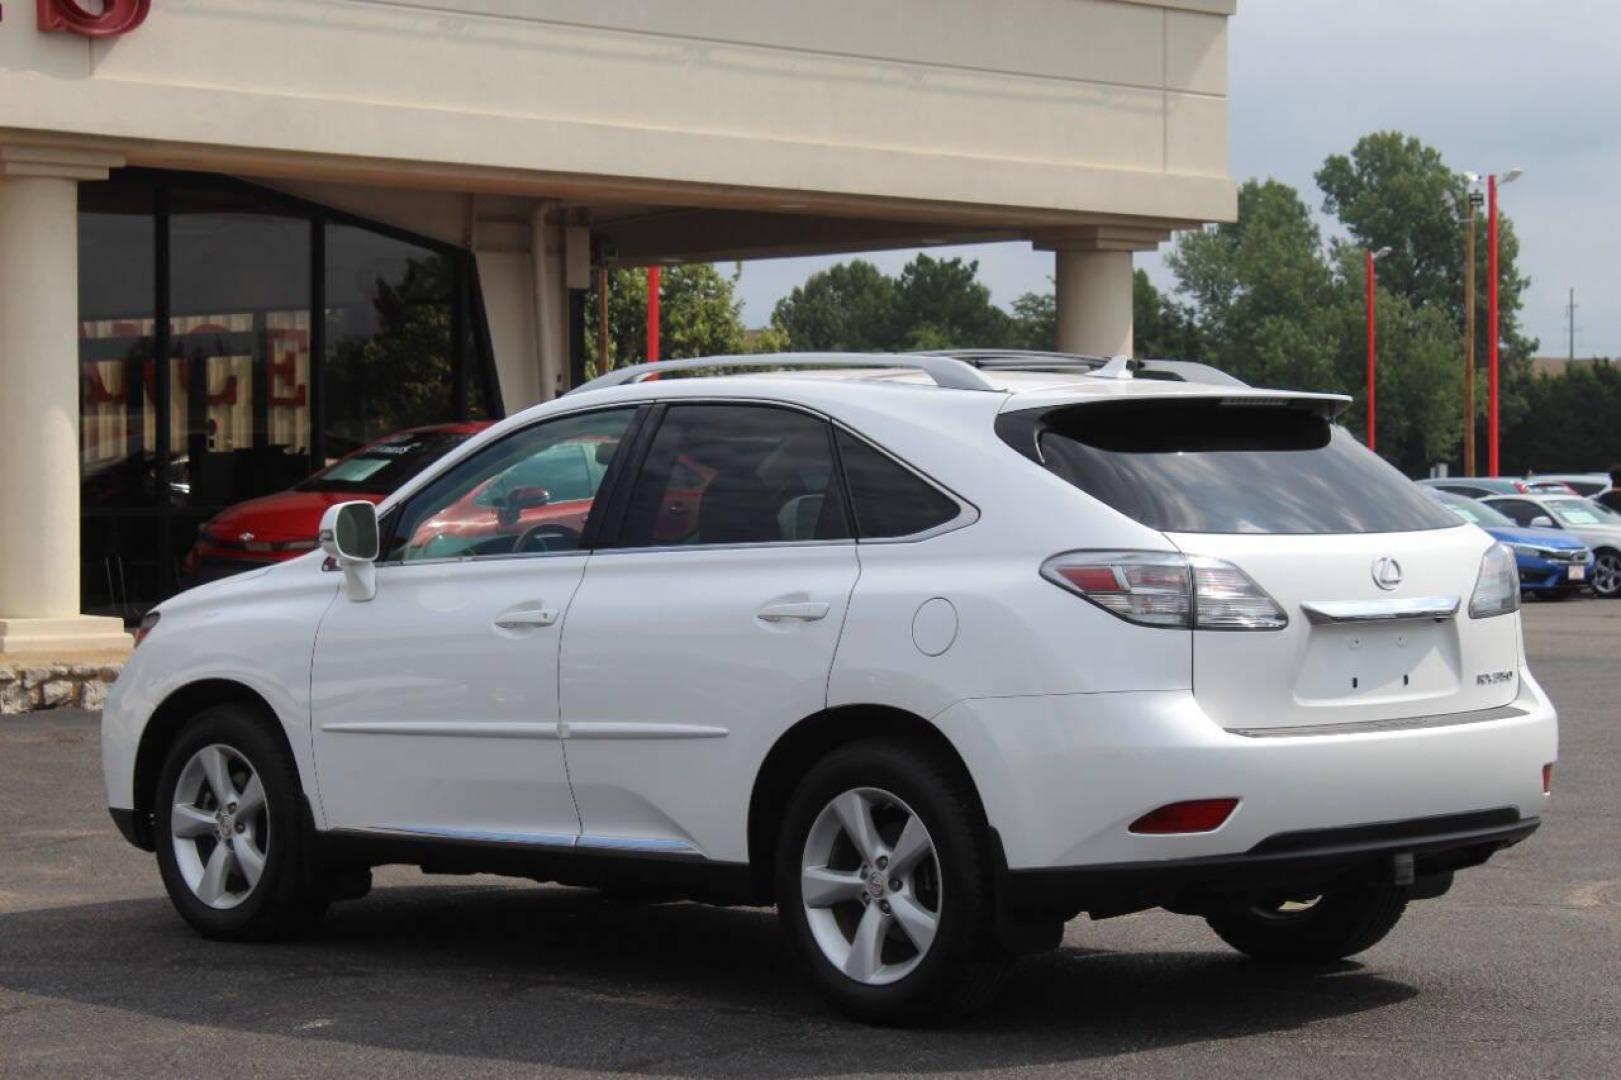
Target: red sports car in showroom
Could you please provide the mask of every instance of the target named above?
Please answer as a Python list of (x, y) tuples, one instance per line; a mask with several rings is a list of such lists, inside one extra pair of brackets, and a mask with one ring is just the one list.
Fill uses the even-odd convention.
[(489, 426), (488, 422), (468, 422), (417, 427), (391, 434), (366, 445), (285, 491), (232, 505), (199, 528), (196, 543), (182, 562), (182, 571), (190, 585), (300, 556), (315, 548), (319, 522), (326, 508), (336, 503), (361, 499), (377, 503), (476, 433)]

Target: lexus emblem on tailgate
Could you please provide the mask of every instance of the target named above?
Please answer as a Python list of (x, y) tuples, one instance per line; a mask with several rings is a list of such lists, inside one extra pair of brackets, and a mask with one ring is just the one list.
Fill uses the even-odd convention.
[(1403, 582), (1403, 572), (1401, 566), (1395, 559), (1388, 557), (1382, 557), (1374, 562), (1372, 568), (1372, 574), (1375, 584), (1383, 590), (1394, 590)]

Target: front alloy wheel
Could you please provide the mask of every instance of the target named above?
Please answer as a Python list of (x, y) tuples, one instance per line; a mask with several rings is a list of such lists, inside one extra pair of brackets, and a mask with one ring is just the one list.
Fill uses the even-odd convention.
[(801, 902), (814, 939), (826, 960), (850, 979), (867, 986), (880, 986), (896, 982), (914, 971), (928, 953), (938, 932), (942, 897), (940, 872), (932, 838), (919, 816), (898, 797), (878, 788), (857, 788), (836, 796), (821, 810), (806, 839), (801, 860)]
[(208, 937), (235, 940), (261, 940), (286, 936), (310, 928), (337, 894), (331, 874), (315, 863), (297, 768), (274, 717), (234, 703), (209, 706), (190, 720), (168, 747), (150, 803), (158, 832), (157, 860), (166, 890), (178, 912), (194, 929)]
[(1621, 553), (1606, 550), (1597, 553), (1592, 565), (1591, 584), (1598, 597), (1615, 598), (1621, 595)]
[(241, 752), (229, 746), (213, 744), (196, 751), (181, 771), (170, 816), (171, 841), (177, 869), (196, 898), (211, 908), (225, 911), (241, 904), (251, 895), (263, 875), (270, 838), (270, 815), (263, 785), (257, 770)]

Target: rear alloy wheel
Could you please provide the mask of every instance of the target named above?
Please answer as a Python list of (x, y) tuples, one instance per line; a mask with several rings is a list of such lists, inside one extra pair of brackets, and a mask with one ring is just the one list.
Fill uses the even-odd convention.
[(777, 895), (780, 918), (819, 990), (843, 1013), (872, 1024), (921, 1025), (959, 1018), (985, 1004), (1000, 986), (1012, 960), (995, 939), (987, 828), (970, 784), (956, 763), (926, 741), (895, 738), (864, 741), (836, 750), (813, 768), (791, 798), (777, 852)]
[(1598, 596), (1611, 599), (1621, 596), (1621, 553), (1613, 550), (1603, 550), (1596, 553), (1592, 566), (1590, 583)]
[(319, 918), (336, 894), (332, 877), (317, 873), (310, 861), (310, 844), (297, 771), (286, 745), (268, 725), (274, 722), (242, 706), (227, 704), (205, 709), (190, 722), (167, 751), (153, 802), (159, 839), (157, 857), (164, 884), (177, 911), (195, 930), (211, 938), (254, 940), (285, 936), (308, 928)]
[(900, 980), (916, 969), (929, 951), (938, 931), (942, 901), (939, 866), (933, 842), (920, 818), (897, 796), (875, 788), (857, 788), (837, 796), (824, 807), (807, 837), (801, 861), (801, 899), (806, 919), (825, 959), (850, 979), (867, 986), (883, 986)]
[(1374, 946), (1392, 930), (1406, 910), (1407, 892), (1394, 886), (1375, 886), (1339, 891), (1301, 900), (1279, 897), (1263, 899), (1246, 908), (1209, 915), (1206, 921), (1226, 943), (1254, 959), (1270, 963), (1322, 964), (1341, 960)]

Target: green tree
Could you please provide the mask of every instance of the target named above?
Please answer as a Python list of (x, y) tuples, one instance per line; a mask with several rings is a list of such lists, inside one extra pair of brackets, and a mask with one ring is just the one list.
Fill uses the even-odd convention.
[(776, 304), (771, 321), (772, 328), (784, 335), (790, 349), (797, 351), (873, 352), (895, 347), (895, 282), (870, 262), (857, 259), (815, 273)]
[(442, 258), (409, 259), (400, 278), (375, 277), (370, 302), (378, 323), (372, 333), (352, 336), (345, 333), (344, 320), (329, 312), (328, 333), (333, 355), (327, 369), (328, 394), (350, 405), (345, 411), (360, 419), (327, 431), (332, 452), (345, 452), (387, 432), (444, 419), (452, 393), (452, 319), (449, 299), (450, 268)]
[[(660, 301), (660, 350), (662, 360), (746, 352), (746, 334), (741, 315), (741, 303), (735, 295), (740, 266), (728, 277), (706, 262), (665, 267), (661, 274)], [(596, 334), (588, 334), (586, 349), (589, 374), (643, 361), (646, 357), (647, 271), (639, 268), (612, 271), (609, 286), (609, 323), (610, 355), (605, 366), (598, 361)], [(588, 297), (588, 311), (597, 311), (595, 293)]]
[(1004, 347), (1012, 342), (1012, 318), (993, 303), (989, 288), (977, 280), (978, 262), (958, 258), (938, 259), (920, 253), (901, 270), (895, 285), (895, 345), (910, 349), (944, 348), (957, 346)]
[[(1324, 209), (1341, 221), (1350, 237), (1345, 243), (1361, 251), (1391, 247), (1391, 254), (1379, 263), (1380, 283), (1416, 306), (1437, 305), (1447, 312), (1460, 331), (1464, 323), (1464, 264), (1468, 183), (1464, 175), (1451, 169), (1437, 150), (1410, 136), (1387, 130), (1364, 136), (1347, 155), (1331, 155), (1315, 176), (1324, 196)], [(1500, 214), (1500, 318), (1502, 358), (1507, 380), (1518, 389), (1529, 377), (1529, 362), (1538, 344), (1520, 333), (1519, 316), (1529, 279), (1517, 271), (1519, 242), (1511, 220)], [(1485, 216), (1480, 215), (1476, 250), (1477, 366), (1484, 364), (1488, 345), (1485, 320), (1488, 287)], [(1522, 408), (1518, 399), (1504, 408)]]
[[(1167, 259), (1189, 304), (1185, 317), (1202, 357), (1256, 385), (1343, 392), (1356, 400), (1343, 419), (1354, 432), (1366, 433), (1366, 300), (1361, 247), (1341, 242), (1326, 246), (1307, 206), (1293, 189), (1276, 181), (1251, 181), (1240, 188), (1238, 221), (1183, 236)], [(1462, 434), (1460, 331), (1446, 305), (1412, 297), (1399, 281), (1379, 293), (1378, 444), (1382, 455), (1414, 475), (1451, 454)], [(1175, 305), (1162, 305), (1165, 326), (1175, 334), (1179, 318)]]
[(1049, 351), (1056, 349), (1057, 329), (1057, 315), (1055, 291), (1025, 293), (1013, 300), (1011, 336), (1013, 347)]
[(1190, 300), (1192, 329), (1203, 346), (1203, 359), (1258, 385), (1311, 389), (1335, 385), (1336, 342), (1331, 324), (1335, 281), (1323, 253), (1321, 237), (1309, 210), (1294, 189), (1279, 182), (1250, 180), (1240, 188), (1238, 221), (1184, 234), (1166, 258), (1182, 293)]
[[(1409, 297), (1380, 285), (1377, 298), (1377, 445), (1381, 454), (1411, 475), (1423, 474), (1435, 462), (1450, 458), (1462, 438), (1462, 334), (1442, 305), (1413, 303)], [(1366, 432), (1366, 289), (1362, 253), (1342, 245), (1335, 249), (1335, 302), (1326, 319), (1337, 347), (1335, 380), (1330, 387), (1355, 398), (1344, 419), (1355, 431)]]
[(1614, 421), (1621, 413), (1621, 361), (1600, 360), (1593, 363), (1571, 365), (1558, 375), (1532, 375), (1525, 383), (1527, 409), (1505, 422), (1503, 434), (1503, 466), (1508, 473), (1602, 470), (1621, 460), (1621, 426)]

